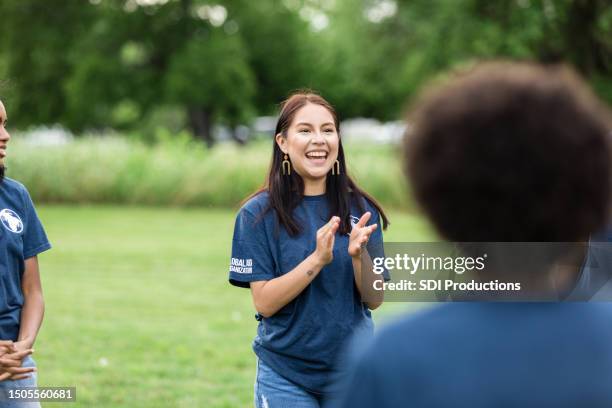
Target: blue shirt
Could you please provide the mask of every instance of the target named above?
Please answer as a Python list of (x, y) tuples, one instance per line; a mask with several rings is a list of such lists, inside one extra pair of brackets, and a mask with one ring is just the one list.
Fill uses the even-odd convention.
[(35, 210), (27, 189), (21, 184), (9, 178), (5, 178), (0, 184), (0, 308), (0, 340), (17, 340), (19, 332), (21, 313), (24, 301), (22, 289), (22, 278), (25, 267), (24, 261), (50, 248), (50, 244)]
[(473, 303), (469, 304), (447, 304), (402, 320), (381, 330), (376, 339), (365, 347), (346, 382), (341, 402), (334, 406), (342, 408), (433, 407), (612, 407), (612, 305), (600, 303)]
[[(348, 254), (348, 236), (337, 233), (335, 237), (332, 262), (324, 267), (311, 283), (293, 300), (268, 319), (258, 315), (259, 324), (253, 347), (257, 356), (278, 373), (311, 392), (323, 394), (334, 373), (333, 367), (345, 342), (356, 329), (372, 332), (373, 327), (370, 312), (361, 299), (354, 282), (354, 273), (351, 258)], [(234, 285), (247, 288), (250, 282), (270, 280), (291, 271), (316, 249), (316, 231), (327, 223), (333, 214), (329, 214), (329, 207), (325, 196), (306, 196), (293, 213), (302, 227), (302, 233), (292, 238), (280, 224), (274, 210), (264, 212), (268, 204), (268, 193), (263, 192), (250, 200), (240, 209), (236, 219), (233, 239), (229, 281)], [(382, 236), (378, 213), (369, 203), (364, 203), (364, 208), (373, 214), (369, 224), (378, 223), (380, 227), (371, 235), (367, 248), (371, 256), (382, 256)], [(354, 205), (351, 211), (352, 220), (356, 221), (362, 215)]]

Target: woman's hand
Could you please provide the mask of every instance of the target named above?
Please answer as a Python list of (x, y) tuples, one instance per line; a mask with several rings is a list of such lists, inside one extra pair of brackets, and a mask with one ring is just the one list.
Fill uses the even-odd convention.
[(366, 211), (359, 220), (357, 224), (353, 226), (352, 230), (350, 234), (348, 248), (348, 252), (351, 257), (356, 258), (360, 257), (362, 252), (362, 248), (366, 245), (371, 235), (377, 228), (377, 224), (373, 224), (367, 227), (366, 224), (371, 217), (371, 213)]
[(0, 357), (4, 355), (5, 354), (13, 353), (17, 351), (18, 351), (16, 347), (14, 342), (10, 340), (0, 340)]
[(22, 351), (30, 349), (32, 349), (33, 345), (33, 341), (29, 339), (24, 339), (14, 342), (13, 345), (15, 351)]
[(333, 248), (335, 240), (335, 234), (339, 228), (340, 218), (334, 215), (330, 220), (330, 221), (318, 230), (316, 236), (316, 248), (314, 254), (321, 265), (324, 266), (332, 262), (333, 258)]
[(22, 360), (27, 356), (32, 354), (33, 350), (31, 349), (27, 349), (19, 350), (16, 346), (17, 343), (13, 343), (12, 341), (0, 341), (0, 382), (8, 379), (13, 380), (17, 380), (27, 378), (31, 375), (32, 372), (36, 371), (35, 367), (22, 367), (23, 362)]

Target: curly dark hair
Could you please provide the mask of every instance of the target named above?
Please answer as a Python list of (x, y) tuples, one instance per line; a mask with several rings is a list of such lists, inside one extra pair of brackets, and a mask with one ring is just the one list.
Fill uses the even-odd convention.
[(406, 134), (404, 146), (404, 168), (417, 201), (443, 237), (452, 241), (475, 242), (495, 241), (506, 242), (572, 242), (585, 240), (592, 233), (604, 227), (609, 214), (611, 178), (610, 123), (608, 113), (573, 71), (565, 66), (544, 66), (528, 63), (506, 62), (488, 62), (455, 76), (450, 82), (424, 95), (415, 112), (413, 125)]

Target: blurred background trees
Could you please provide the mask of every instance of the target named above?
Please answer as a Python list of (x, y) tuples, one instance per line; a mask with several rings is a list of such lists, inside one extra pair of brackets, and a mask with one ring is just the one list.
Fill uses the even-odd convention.
[(243, 144), (245, 137), (236, 130), (261, 115), (272, 115), (287, 93), (306, 86), (318, 90), (337, 107), (342, 117), (368, 117), (386, 121), (400, 117), (406, 105), (426, 80), (455, 65), (468, 64), (479, 59), (502, 57), (569, 63), (578, 68), (604, 100), (612, 103), (612, 6), (608, 0), (262, 0), (3, 0), (0, 4), (0, 62), (1, 96), (8, 104), (13, 125), (21, 127), (43, 124), (60, 124), (76, 133), (97, 129), (112, 129), (152, 139), (153, 128), (166, 127), (175, 132), (183, 128), (209, 145), (214, 144), (213, 125), (226, 125), (233, 139)]

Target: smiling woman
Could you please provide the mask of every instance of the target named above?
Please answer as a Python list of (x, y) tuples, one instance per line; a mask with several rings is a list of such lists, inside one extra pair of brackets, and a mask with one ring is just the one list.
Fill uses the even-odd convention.
[(387, 227), (387, 218), (376, 201), (359, 188), (348, 175), (336, 112), (326, 100), (313, 92), (299, 92), (288, 98), (282, 105), (275, 133), (272, 162), (265, 187), (247, 199), (237, 215), (233, 239), (229, 281), (236, 286), (250, 288), (259, 324), (253, 347), (258, 359), (255, 383), (255, 406), (319, 407), (333, 391), (332, 374), (347, 339), (356, 331), (371, 333), (373, 328), (370, 310), (382, 304), (382, 291), (373, 291), (373, 283), (387, 277), (373, 273), (371, 257), (383, 256), (380, 222)]
[[(285, 160), (291, 159), (292, 166), (305, 182), (304, 187), (304, 195), (320, 195), (325, 193), (325, 176), (335, 162), (340, 163), (336, 159), (338, 153), (339, 139), (332, 115), (324, 106), (310, 103), (302, 107), (296, 114), (293, 123), (285, 133), (278, 133), (275, 138), (278, 145), (286, 157)], [(287, 135), (292, 133), (293, 137), (288, 139)]]

